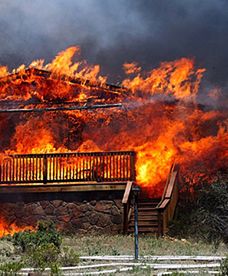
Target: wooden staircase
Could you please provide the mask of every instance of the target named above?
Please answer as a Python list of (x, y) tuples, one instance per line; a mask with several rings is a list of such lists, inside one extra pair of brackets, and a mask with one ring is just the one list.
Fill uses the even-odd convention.
[[(139, 199), (138, 204), (138, 229), (139, 233), (156, 233), (158, 229), (158, 211), (156, 210), (156, 206), (157, 206), (161, 199), (162, 198), (148, 200), (144, 199)], [(128, 229), (128, 233), (133, 233), (134, 231), (134, 212), (131, 212), (131, 215), (129, 220)]]
[[(168, 227), (169, 223), (173, 218), (177, 203), (178, 197), (178, 188), (179, 170), (179, 166), (173, 164), (170, 170), (164, 190), (163, 194), (161, 198), (153, 198), (151, 199), (139, 197), (138, 202), (138, 233), (153, 233), (159, 235), (164, 235), (168, 231)], [(133, 198), (133, 190), (132, 192), (133, 182), (128, 182), (122, 202), (124, 206), (124, 224), (123, 231), (125, 234), (134, 232), (134, 221)]]

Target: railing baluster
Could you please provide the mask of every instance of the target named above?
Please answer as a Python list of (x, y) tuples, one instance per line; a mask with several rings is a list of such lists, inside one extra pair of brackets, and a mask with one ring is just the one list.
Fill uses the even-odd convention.
[(67, 177), (66, 178), (67, 172), (67, 159), (64, 154), (63, 161), (64, 159), (63, 165), (64, 163), (63, 168), (63, 179), (64, 181)]
[(6, 181), (8, 181), (8, 170), (9, 172), (8, 165), (8, 159), (6, 162)]
[(58, 171), (58, 161), (57, 163), (58, 160), (55, 156), (54, 158), (54, 162), (55, 166), (54, 171), (55, 169), (54, 174), (54, 179), (57, 180), (58, 179), (57, 175)]
[(122, 155), (120, 155), (119, 158), (120, 162), (119, 160), (119, 168), (120, 180), (122, 180), (122, 168), (123, 170), (122, 165)]
[(109, 170), (110, 180), (111, 182), (113, 178), (112, 173), (112, 158), (111, 153), (109, 153), (108, 158)]
[(84, 180), (87, 181), (88, 181), (88, 157), (86, 153), (85, 156), (85, 176)]
[(67, 174), (67, 159), (64, 155), (63, 159), (64, 157), (63, 161), (64, 159), (63, 165), (64, 163), (63, 168), (63, 179), (64, 181), (67, 177), (66, 178)]
[(33, 174), (34, 181), (37, 181), (37, 158), (33, 157), (33, 164), (34, 176)]
[(26, 159), (28, 160), (28, 169), (27, 167), (28, 175), (28, 179), (26, 180), (31, 181), (31, 158)]
[(84, 171), (85, 169), (85, 161), (83, 156), (82, 161), (82, 178), (84, 181), (85, 177)]
[(39, 182), (40, 178), (40, 166), (39, 165), (40, 161), (38, 160), (40, 160), (37, 156), (36, 160), (37, 158), (37, 170), (36, 168), (37, 172), (37, 179)]
[(62, 162), (61, 155), (58, 159), (58, 175), (57, 180), (61, 180), (61, 166)]
[(3, 160), (3, 181), (5, 182), (6, 181), (5, 178), (5, 162)]
[(2, 170), (3, 182), (5, 182), (5, 164), (3, 160)]
[(51, 157), (52, 167), (52, 179), (50, 180), (54, 181), (55, 169), (55, 162), (53, 161), (55, 161), (53, 156)]
[(103, 174), (103, 179), (105, 182), (107, 178), (108, 168), (107, 155), (105, 154), (104, 153), (103, 158), (104, 169)]
[(35, 180), (35, 167), (34, 163), (35, 165), (35, 160), (33, 156), (32, 161), (32, 170), (33, 172), (32, 177), (33, 183)]
[(24, 158), (24, 162), (25, 174), (25, 183), (27, 180), (27, 158)]
[(119, 157), (117, 154), (116, 159), (116, 177), (118, 181), (119, 179)]
[(91, 155), (88, 155), (89, 162), (88, 160), (89, 167), (89, 171), (88, 174), (90, 182), (92, 179), (92, 168), (91, 159), (92, 161)]
[(70, 164), (70, 179), (72, 182), (73, 178), (73, 169), (74, 159), (72, 156)]
[[(16, 181), (21, 182), (22, 182), (24, 181), (23, 177), (24, 179), (24, 167), (23, 158), (19, 158), (19, 160), (17, 157), (16, 162)], [(18, 165), (19, 163), (19, 167)]]
[(68, 180), (69, 178), (69, 157), (67, 156), (65, 157), (66, 163), (66, 172), (65, 179)]
[(61, 169), (61, 180), (63, 181), (64, 180), (65, 170), (65, 160), (63, 154), (62, 156)]

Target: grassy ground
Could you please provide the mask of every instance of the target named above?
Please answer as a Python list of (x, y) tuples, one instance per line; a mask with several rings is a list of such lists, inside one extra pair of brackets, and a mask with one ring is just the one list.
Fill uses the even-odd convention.
[[(139, 236), (139, 254), (142, 255), (226, 255), (228, 251), (228, 246), (221, 242), (219, 245), (210, 244), (199, 241), (181, 239), (181, 240), (172, 238), (167, 236), (163, 238), (157, 238), (153, 236)], [(62, 247), (71, 249), (81, 256), (96, 255), (134, 255), (134, 238), (131, 234), (127, 236), (119, 235), (110, 236), (112, 235), (74, 235), (63, 237)], [(10, 240), (2, 239), (0, 241), (0, 264), (9, 261), (20, 260), (20, 255)]]
[[(126, 236), (120, 235), (74, 235), (70, 236), (63, 236), (63, 240), (61, 246), (61, 252), (65, 249), (69, 250), (69, 252), (73, 252), (80, 256), (97, 255), (134, 255), (134, 236), (130, 235)], [(139, 253), (141, 256), (150, 255), (226, 255), (228, 250), (228, 246), (223, 243), (217, 244), (208, 244), (201, 241), (199, 242), (191, 240), (179, 239), (172, 238), (168, 236), (161, 238), (156, 238), (155, 236), (145, 235), (139, 237)], [(19, 263), (25, 260), (23, 254), (18, 247), (13, 244), (12, 239), (8, 238), (0, 239), (0, 267), (2, 263), (8, 267), (8, 264), (14, 262)], [(151, 269), (147, 268), (135, 267), (132, 271), (126, 272), (120, 272), (114, 275), (155, 275)], [(77, 265), (77, 262), (73, 263), (58, 263), (58, 267), (62, 266)], [(81, 265), (86, 264), (103, 263), (103, 261), (99, 261), (95, 262), (91, 261), (84, 263), (80, 261)], [(25, 262), (23, 267), (33, 267), (33, 265)], [(39, 258), (43, 255), (43, 251), (36, 256)], [(45, 267), (51, 267), (48, 262)], [(182, 275), (173, 273), (173, 275)], [(7, 268), (7, 272), (9, 272), (9, 268)], [(91, 272), (91, 269), (87, 270)], [(206, 273), (201, 275), (207, 275)]]
[[(220, 243), (219, 245), (209, 244), (203, 242), (184, 239), (180, 240), (168, 237), (161, 238), (157, 238), (153, 236), (145, 236), (139, 236), (139, 254), (142, 255), (222, 255), (226, 254), (228, 249), (227, 245)], [(134, 255), (134, 236), (125, 236), (121, 235), (109, 236), (104, 235), (94, 236), (89, 235), (87, 236), (78, 236), (77, 235), (70, 237), (65, 237), (63, 240), (63, 245), (74, 249), (80, 255)]]

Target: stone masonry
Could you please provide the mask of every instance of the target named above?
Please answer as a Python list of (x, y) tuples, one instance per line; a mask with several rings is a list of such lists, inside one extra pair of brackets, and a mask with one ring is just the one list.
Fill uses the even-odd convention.
[(12, 195), (0, 195), (0, 217), (4, 219), (9, 226), (13, 223), (20, 227), (27, 226), (36, 226), (38, 221), (43, 220), (52, 220), (60, 230), (69, 233), (79, 233), (83, 234), (92, 232), (97, 233), (119, 233), (122, 231), (123, 213), (123, 209), (121, 201), (122, 197), (122, 193), (114, 192), (95, 192), (61, 193)]

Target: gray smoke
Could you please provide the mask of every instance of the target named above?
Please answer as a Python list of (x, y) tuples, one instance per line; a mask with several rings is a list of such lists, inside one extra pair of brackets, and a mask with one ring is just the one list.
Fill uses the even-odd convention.
[(0, 65), (7, 65), (11, 68), (23, 63), (28, 64), (34, 59), (43, 58), (49, 61), (60, 51), (72, 45), (80, 45), (82, 50), (82, 57), (93, 63), (99, 63), (102, 67), (102, 72), (109, 75), (112, 81), (120, 81), (122, 77), (122, 66), (124, 62), (136, 61), (146, 69), (150, 69), (165, 60), (173, 60), (182, 57), (194, 57), (198, 65), (207, 68), (206, 81), (210, 85), (220, 85), (226, 92), (228, 69), (228, 0), (222, 0), (171, 0), (57, 0), (0, 0)]

